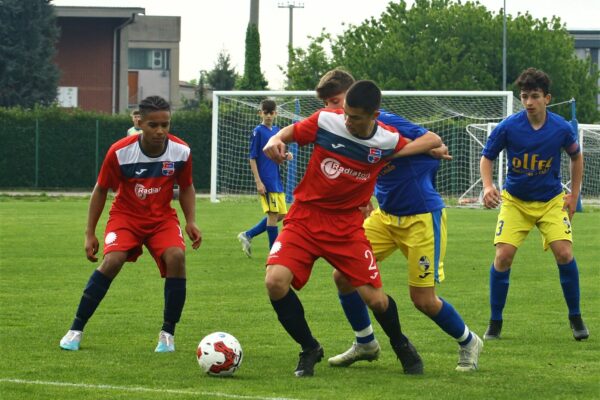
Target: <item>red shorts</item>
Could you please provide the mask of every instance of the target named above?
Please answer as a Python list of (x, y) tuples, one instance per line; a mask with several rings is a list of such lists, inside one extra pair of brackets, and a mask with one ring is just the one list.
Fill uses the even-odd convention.
[(346, 213), (333, 213), (329, 211), (295, 203), (291, 208), (284, 222), (284, 226), (272, 248), (267, 260), (267, 265), (281, 265), (289, 269), (294, 275), (292, 286), (299, 291), (308, 281), (315, 261), (321, 257), (328, 261), (331, 265), (344, 274), (352, 286), (356, 287), (368, 284), (378, 288), (382, 286), (380, 275), (370, 244), (366, 238), (363, 227), (364, 218), (358, 210)]
[(177, 216), (169, 216), (159, 222), (144, 223), (137, 221), (130, 217), (118, 214), (110, 216), (106, 227), (104, 238), (104, 255), (117, 251), (124, 251), (128, 253), (127, 260), (134, 263), (143, 252), (142, 245), (145, 245), (156, 262), (163, 278), (166, 274), (166, 267), (161, 257), (166, 249), (172, 247), (177, 247), (185, 250), (185, 243)]

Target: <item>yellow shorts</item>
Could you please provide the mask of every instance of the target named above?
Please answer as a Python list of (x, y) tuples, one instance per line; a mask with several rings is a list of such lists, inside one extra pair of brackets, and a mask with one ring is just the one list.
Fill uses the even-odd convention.
[(398, 217), (387, 213), (378, 208), (365, 221), (363, 225), (365, 229), (366, 235), (371, 244), (376, 260), (380, 262), (393, 253), (396, 249), (400, 249), (408, 261), (409, 285), (416, 287), (431, 287), (444, 280), (443, 261), (445, 256), (447, 231), (446, 226), (446, 216), (445, 209), (429, 213)]
[(264, 213), (270, 213), (268, 212), (277, 213), (283, 215), (287, 214), (287, 205), (285, 201), (285, 194), (281, 192), (275, 193), (267, 193), (263, 195), (259, 195), (261, 203), (262, 208)]
[(511, 195), (504, 189), (502, 195), (502, 202), (496, 228), (494, 244), (501, 243), (510, 244), (518, 248), (525, 239), (533, 227), (537, 226), (542, 235), (544, 251), (548, 249), (550, 243), (559, 240), (567, 240), (572, 242), (572, 227), (567, 212), (562, 210), (564, 193), (558, 195), (547, 202), (539, 201), (525, 201)]

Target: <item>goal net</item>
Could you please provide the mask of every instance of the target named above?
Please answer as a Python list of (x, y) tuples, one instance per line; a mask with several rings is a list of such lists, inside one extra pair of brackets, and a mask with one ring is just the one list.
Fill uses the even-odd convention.
[[(520, 103), (514, 100), (512, 92), (453, 92), (447, 91), (427, 92), (383, 91), (382, 109), (395, 113), (440, 135), (453, 155), (453, 161), (443, 161), (437, 176), (437, 188), (449, 206), (481, 206), (482, 187), (479, 170), (481, 151), (492, 129), (505, 117), (521, 109)], [(276, 101), (278, 114), (275, 124), (282, 127), (307, 117), (324, 106), (312, 91), (214, 91), (213, 96), (213, 108), (211, 162), (211, 200), (215, 201), (227, 197), (256, 195), (256, 189), (248, 161), (249, 138), (253, 130), (260, 122), (258, 111), (260, 101), (268, 97)], [(599, 201), (600, 153), (600, 132), (597, 125), (580, 125), (580, 139), (585, 157), (585, 168), (582, 194), (585, 201)], [(304, 174), (312, 146), (299, 147), (292, 143), (289, 149), (295, 156), (293, 161), (280, 165), (287, 202), (293, 202), (292, 192)], [(506, 161), (502, 153), (495, 164), (494, 179), (501, 188), (506, 172)], [(570, 181), (569, 164), (567, 157), (563, 162), (563, 176), (565, 187), (569, 187)]]
[[(454, 160), (442, 163), (437, 178), (437, 188), (449, 205), (478, 205), (481, 188), (479, 173), (479, 159), (488, 134), (488, 128), (519, 109), (520, 104), (514, 102), (512, 92), (421, 92), (383, 91), (382, 109), (395, 113), (440, 135), (449, 148)], [(285, 92), (261, 91), (215, 91), (213, 95), (213, 105), (211, 175), (211, 201), (231, 196), (256, 195), (256, 189), (248, 161), (249, 138), (253, 130), (261, 121), (257, 113), (261, 99), (269, 98), (276, 101), (278, 114), (275, 124), (282, 127), (307, 117), (324, 106), (312, 91)], [(292, 192), (303, 176), (313, 146), (299, 147), (292, 143), (290, 150), (295, 156), (293, 161), (281, 164), (281, 170), (287, 201), (292, 202)]]

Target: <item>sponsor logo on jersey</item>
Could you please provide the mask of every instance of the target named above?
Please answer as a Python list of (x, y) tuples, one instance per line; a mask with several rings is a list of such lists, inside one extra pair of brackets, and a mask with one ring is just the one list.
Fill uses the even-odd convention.
[(165, 176), (172, 176), (175, 172), (175, 167), (174, 162), (166, 161), (165, 160), (162, 164), (162, 174)]
[(368, 161), (371, 163), (376, 163), (380, 161), (382, 156), (382, 150), (377, 148), (370, 148), (368, 157)]
[(146, 171), (148, 170), (144, 168), (143, 168), (137, 171), (135, 171), (136, 176), (137, 175), (140, 175)]
[(331, 144), (332, 148), (336, 149), (345, 147), (345, 145), (340, 143), (335, 143), (337, 144)]
[(136, 184), (134, 190), (137, 197), (143, 200), (149, 195), (156, 194), (160, 192), (161, 191), (161, 187), (157, 187), (147, 188), (141, 184), (137, 183), (139, 184)]
[(512, 165), (513, 171), (517, 173), (526, 174), (530, 176), (542, 175), (548, 173), (552, 165), (553, 159), (551, 156), (548, 160), (539, 159), (539, 154), (534, 154), (524, 153), (521, 158), (517, 157), (513, 157), (512, 161)]
[(322, 160), (320, 167), (322, 171), (326, 177), (330, 179), (334, 179), (338, 178), (341, 174), (345, 174), (353, 177), (359, 180), (365, 181), (369, 179), (371, 174), (368, 172), (357, 171), (351, 168), (346, 167), (342, 166), (340, 162), (333, 158), (326, 158)]

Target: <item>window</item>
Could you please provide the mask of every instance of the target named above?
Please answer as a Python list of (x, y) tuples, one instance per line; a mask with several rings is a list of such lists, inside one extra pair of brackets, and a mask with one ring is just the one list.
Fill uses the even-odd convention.
[(129, 69), (142, 69), (165, 70), (170, 70), (169, 61), (170, 50), (166, 49), (142, 49), (132, 48), (128, 50), (129, 60)]

